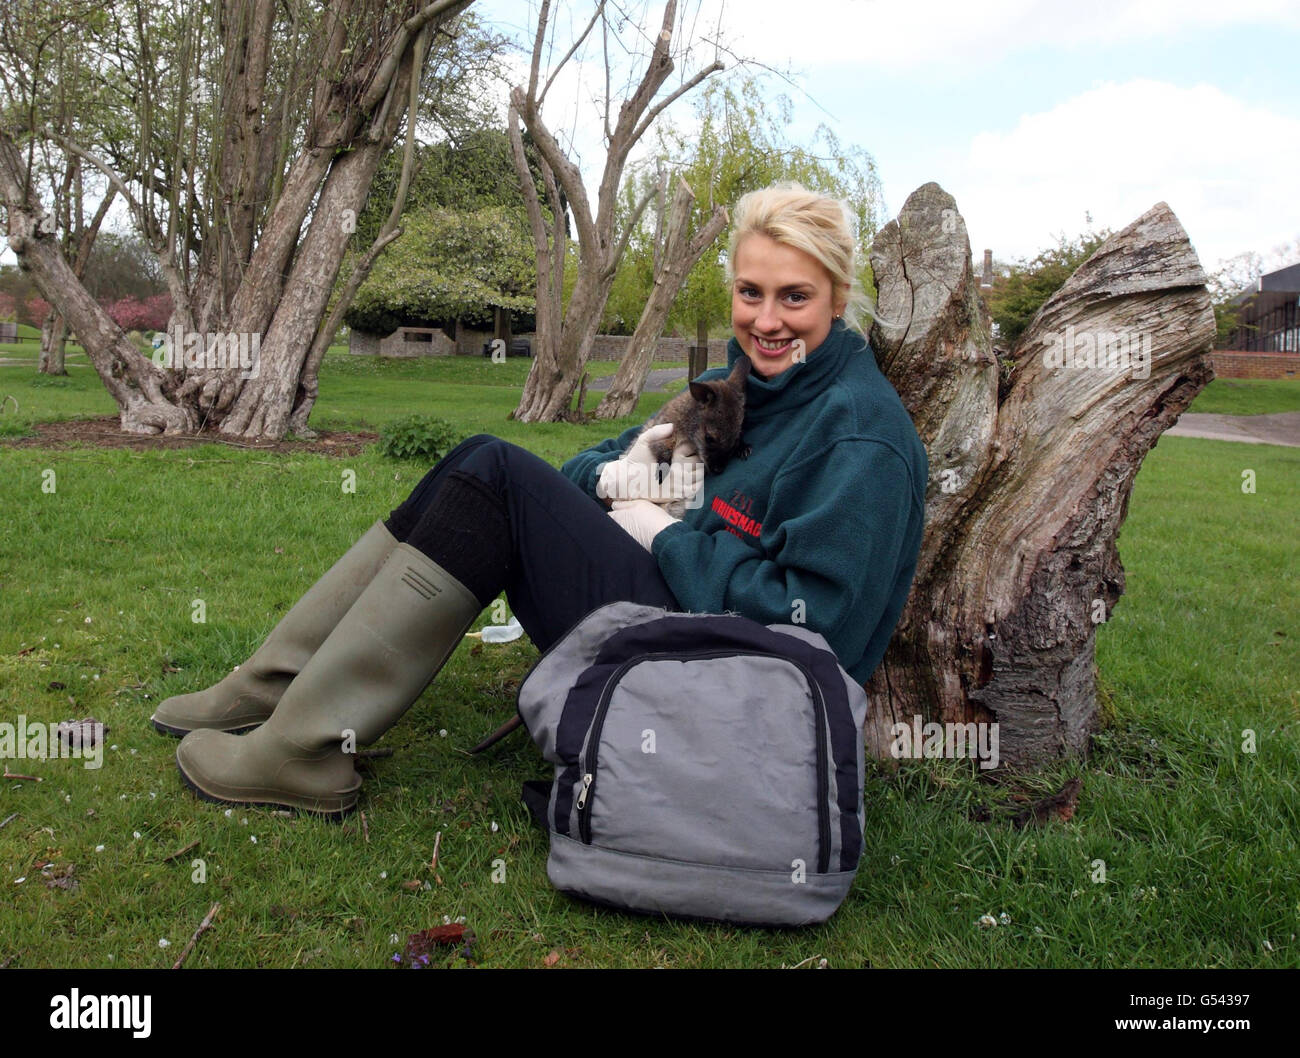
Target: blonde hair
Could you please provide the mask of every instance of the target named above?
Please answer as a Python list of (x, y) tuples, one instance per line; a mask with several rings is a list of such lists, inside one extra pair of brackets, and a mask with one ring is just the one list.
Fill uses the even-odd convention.
[(740, 240), (751, 234), (763, 234), (777, 242), (807, 253), (825, 268), (832, 280), (833, 303), (842, 297), (845, 301), (844, 320), (849, 327), (861, 330), (860, 318), (865, 307), (869, 316), (875, 314), (870, 297), (863, 291), (857, 277), (855, 263), (856, 249), (852, 213), (843, 201), (808, 190), (796, 182), (787, 181), (747, 193), (737, 202), (728, 249), (726, 277), (729, 284), (734, 281), (734, 264)]

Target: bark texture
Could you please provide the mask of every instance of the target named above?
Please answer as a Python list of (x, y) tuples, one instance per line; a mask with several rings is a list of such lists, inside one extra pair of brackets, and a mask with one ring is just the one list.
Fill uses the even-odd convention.
[[(654, 193), (652, 189), (634, 206), (620, 233), (616, 232), (617, 195), (629, 153), (666, 107), (724, 66), (716, 61), (697, 72), (657, 102), (653, 102), (675, 67), (672, 49), (677, 7), (676, 0), (668, 0), (648, 64), (637, 87), (620, 106), (611, 126), (608, 97), (605, 102), (606, 155), (594, 211), (580, 172), (543, 121), (541, 110), (546, 93), (563, 67), (605, 13), (603, 0), (564, 58), (552, 70), (544, 85), (541, 80), (541, 61), (546, 48), (551, 2), (542, 0), (527, 86), (511, 90), (508, 122), (514, 161), (523, 188), (537, 255), (537, 310), (534, 361), (513, 417), (525, 423), (568, 419), (573, 396), (584, 371), (619, 263), (631, 236)], [(561, 188), (572, 214), (578, 243), (578, 273), (567, 303), (561, 306), (558, 288), (563, 274), (562, 209), (558, 197)], [(525, 126), (538, 150), (552, 218), (548, 227), (523, 154), (519, 122)]]
[(1169, 207), (1161, 202), (1101, 246), (1039, 312), (1001, 367), (993, 352), (987, 311), (978, 295), (965, 226), (952, 198), (933, 182), (918, 189), (875, 241), (870, 259), (878, 286), (879, 315), (870, 335), (880, 366), (903, 400), (930, 455), (926, 529), (911, 594), (887, 654), (867, 686), (873, 704), (867, 743), (880, 757), (888, 755), (895, 722), (998, 722), (1002, 763), (1022, 767), (1085, 751), (1098, 717), (1094, 647), (1097, 625), (1109, 617), (1125, 586), (1116, 543), (1136, 474), (1147, 452), (1213, 376), (1208, 356), (1216, 330), (1205, 275), (1183, 229)]
[[(434, 31), (468, 7), (472, 0), (341, 1), (323, 9), (315, 50), (300, 51), (297, 8), (286, 9), (295, 32), (277, 37), (275, 0), (224, 0), (219, 6), (222, 99), (206, 157), (219, 178), (207, 201), (178, 205), (181, 169), (195, 164), (182, 139), (183, 128), (199, 129), (198, 104), (182, 91), (170, 139), (152, 136), (149, 123), (158, 85), (141, 84), (140, 173), (112, 163), (63, 133), (42, 127), (25, 130), (29, 139), (51, 138), (66, 156), (97, 167), (129, 207), (138, 231), (153, 246), (175, 307), (167, 335), (183, 336), (185, 348), (168, 367), (141, 353), (89, 295), (53, 234), (59, 227), (34, 194), (29, 163), (11, 131), (0, 128), (0, 197), (7, 209), (9, 242), (21, 265), (74, 334), (120, 409), (122, 430), (139, 433), (187, 433), (213, 427), (228, 436), (279, 440), (291, 426), (303, 431), (316, 394), (316, 372), (331, 334), (319, 333), (348, 243), (380, 160), (408, 113)], [(313, 56), (300, 81), (314, 83), (300, 120), (303, 140), (292, 159), (285, 127), (297, 107), (298, 74), (273, 90), (267, 77), (279, 45), (296, 57)], [(257, 365), (228, 366), (233, 341), (243, 353), (257, 342)], [(140, 34), (140, 60), (148, 69), (147, 37)], [(190, 242), (192, 228), (202, 230), (198, 249)], [(375, 253), (395, 236), (387, 230)], [(159, 142), (170, 152), (155, 158)], [(201, 362), (191, 350), (208, 352)]]
[(696, 196), (685, 180), (679, 179), (667, 222), (667, 234), (661, 246), (656, 244), (653, 286), (623, 358), (605, 396), (596, 409), (595, 417), (599, 419), (615, 419), (632, 413), (640, 397), (653, 357), (655, 346), (661, 334), (675, 298), (691, 269), (724, 228), (729, 217), (725, 207), (718, 205), (693, 238), (688, 238), (689, 223)]

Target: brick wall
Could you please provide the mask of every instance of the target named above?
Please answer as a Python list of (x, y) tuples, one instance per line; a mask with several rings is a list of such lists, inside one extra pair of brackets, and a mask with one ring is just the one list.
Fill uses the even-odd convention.
[[(353, 329), (349, 338), (349, 351), (356, 355), (408, 356), (437, 355), (451, 355), (482, 356), (483, 345), (492, 340), (493, 333), (460, 327), (454, 345), (441, 331), (431, 332), (432, 342), (414, 342), (401, 340), (400, 331), (387, 338)], [(695, 340), (663, 336), (657, 344), (653, 362), (686, 362)], [(596, 335), (590, 360), (621, 361), (630, 340), (629, 336)], [(725, 366), (728, 339), (710, 339), (708, 362), (710, 367)], [(511, 336), (534, 342), (536, 334), (529, 332)]]
[(428, 356), (450, 356), (455, 354), (456, 349), (455, 344), (441, 329), (419, 328), (402, 328), (380, 341), (379, 355), (388, 357), (409, 358)]
[(1211, 357), (1216, 376), (1228, 378), (1250, 378), (1263, 379), (1300, 378), (1300, 354), (1244, 351), (1228, 351), (1214, 350)]
[[(590, 359), (596, 361), (621, 361), (630, 340), (629, 336), (596, 335)], [(662, 336), (656, 346), (653, 362), (686, 362), (689, 358), (689, 348), (695, 344), (694, 339), (688, 339)], [(483, 344), (492, 340), (492, 332), (471, 330), (461, 327), (456, 346), (457, 355), (482, 355)], [(709, 366), (725, 366), (728, 339), (709, 339)], [(525, 338), (531, 343), (535, 341), (535, 334), (531, 332), (513, 334), (512, 338)]]
[(369, 332), (365, 332), (352, 328), (349, 333), (349, 353), (356, 355), (380, 355), (381, 336)]

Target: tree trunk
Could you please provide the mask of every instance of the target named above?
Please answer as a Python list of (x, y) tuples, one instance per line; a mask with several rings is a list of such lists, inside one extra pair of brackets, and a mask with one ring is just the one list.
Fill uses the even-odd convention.
[(692, 352), (690, 363), (689, 377), (694, 378), (708, 369), (709, 339), (708, 321), (703, 317), (697, 319), (697, 343)]
[[(419, 75), (428, 52), (430, 32), (427, 24), (418, 35), (406, 81), (408, 122), (400, 181), (390, 213), (371, 246), (357, 262), (326, 320), (318, 329), (299, 376), (294, 404), (288, 420), (288, 431), (309, 440), (318, 436), (307, 424), (319, 392), (319, 369), (324, 356), (359, 288), (369, 275), (379, 254), (404, 233), (399, 223), (407, 199), (414, 162), (415, 120), (418, 110)], [(393, 128), (400, 112), (393, 108), (388, 121)], [(380, 155), (375, 152), (369, 178), (372, 179)], [(366, 190), (360, 195), (363, 202)]]
[(565, 311), (563, 325), (555, 341), (543, 343), (540, 329), (534, 363), (525, 383), (519, 405), (513, 414), (515, 418), (526, 422), (561, 421), (567, 417), (574, 394), (593, 345), (597, 328), (612, 281), (588, 272), (579, 274)]
[[(530, 216), (538, 262), (538, 317), (534, 363), (512, 417), (524, 422), (557, 421), (569, 418), (571, 402), (591, 349), (620, 260), (646, 206), (656, 193), (651, 189), (633, 209), (620, 234), (615, 231), (618, 190), (629, 153), (664, 108), (724, 66), (716, 61), (693, 75), (656, 104), (652, 102), (674, 68), (671, 47), (676, 21), (677, 0), (666, 0), (659, 34), (640, 82), (620, 107), (612, 130), (607, 106), (605, 127), (607, 148), (594, 213), (580, 172), (542, 120), (541, 106), (550, 84), (604, 12), (603, 3), (543, 85), (540, 77), (541, 57), (546, 48), (551, 2), (542, 0), (527, 86), (511, 89), (508, 123), (514, 158)], [(557, 267), (562, 277), (563, 247), (560, 225), (551, 236), (545, 230), (531, 175), (524, 163), (517, 123), (523, 120), (541, 156), (554, 216), (563, 217), (551, 182), (558, 181), (572, 210), (579, 248), (578, 276), (564, 312), (547, 303), (553, 292)]]
[(506, 355), (508, 356), (512, 339), (509, 311), (497, 305), (494, 309), (494, 339), (503, 341)]
[(653, 357), (655, 348), (674, 300), (686, 276), (707, 247), (712, 244), (727, 222), (728, 215), (725, 207), (717, 206), (709, 219), (693, 239), (688, 241), (686, 236), (695, 196), (684, 180), (680, 180), (671, 205), (663, 251), (656, 254), (658, 261), (651, 292), (626, 351), (606, 394), (596, 409), (595, 418), (614, 419), (633, 413), (640, 397)]
[[(308, 233), (299, 246), (292, 269), (263, 341), (263, 364), (257, 378), (246, 380), (220, 427), (222, 434), (277, 439), (287, 433), (304, 367), (314, 347), (303, 342), (302, 334), (317, 335), (342, 263), (341, 247), (350, 229), (350, 220), (360, 213), (384, 151), (393, 138), (404, 108), (390, 103), (380, 114), (384, 127), (333, 162), (316, 203)], [(404, 99), (414, 67), (422, 65), (423, 55), (417, 42), (403, 59), (403, 70), (392, 86), (392, 96)], [(310, 376), (314, 388), (314, 375), (331, 335), (319, 335), (320, 347)]]
[(53, 375), (68, 375), (65, 364), (67, 328), (63, 318), (51, 309), (44, 320), (42, 326), (39, 358), (38, 363), (38, 373)]
[(189, 408), (172, 402), (168, 390), (172, 383), (167, 374), (141, 353), (99, 305), (90, 296), (69, 265), (57, 238), (42, 221), (47, 217), (31, 187), (20, 154), (10, 138), (0, 130), (0, 195), (8, 206), (8, 243), (47, 299), (53, 301), (52, 292), (57, 292), (59, 307), (121, 411), (122, 429), (131, 433), (190, 432), (197, 423)]
[(888, 755), (895, 723), (997, 722), (1001, 761), (1019, 767), (1086, 751), (1098, 717), (1094, 647), (1097, 624), (1106, 620), (1124, 589), (1124, 574), (1115, 545), (1135, 476), (1148, 450), (1213, 376), (1208, 356), (1216, 329), (1203, 270), (1178, 220), (1161, 202), (1098, 249), (1041, 309), (1010, 355), (1015, 364), (1001, 381), (964, 225), (952, 198), (932, 183), (911, 194), (898, 218), (878, 234), (870, 257), (879, 290), (879, 316), (870, 334), (878, 361), (908, 409), (930, 456), (926, 527), (911, 593), (886, 656), (866, 687), (873, 703), (867, 742), (880, 757)]
[[(322, 16), (325, 43), (312, 72), (316, 83), (301, 135), (303, 146), (281, 182), (275, 123), (269, 124), (265, 87), (277, 6), (270, 0), (254, 0), (223, 13), (222, 122), (202, 157), (185, 157), (183, 144), (167, 164), (153, 164), (149, 127), (141, 122), (143, 173), (124, 174), (59, 131), (31, 128), (27, 134), (48, 137), (64, 152), (95, 164), (127, 202), (138, 229), (155, 249), (175, 305), (168, 334), (185, 338), (184, 356), (193, 348), (259, 350), (256, 373), (211, 362), (165, 368), (139, 352), (88, 294), (51, 235), (55, 227), (32, 191), (27, 165), (12, 137), (0, 129), (0, 199), (8, 209), (10, 246), (45, 297), (63, 315), (121, 410), (122, 429), (132, 433), (189, 432), (215, 425), (224, 434), (254, 439), (280, 439), (292, 421), (303, 428), (315, 397), (317, 365), (330, 336), (321, 326), (348, 241), (379, 161), (408, 110), (407, 86), (417, 78), (433, 29), (463, 11), (473, 0), (405, 0), (401, 5), (327, 5)], [(218, 202), (176, 201), (181, 171), (194, 165), (211, 165), (223, 194)], [(171, 194), (171, 212), (164, 223), (153, 209)], [(159, 171), (174, 184), (166, 194), (154, 191)], [(203, 237), (202, 252), (190, 250), (192, 231)], [(149, 85), (143, 85), (144, 113), (149, 113)]]

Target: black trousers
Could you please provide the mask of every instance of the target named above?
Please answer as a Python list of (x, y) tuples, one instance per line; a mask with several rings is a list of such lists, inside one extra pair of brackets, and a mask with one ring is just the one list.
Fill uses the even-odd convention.
[(510, 540), (510, 561), (497, 592), (504, 590), (514, 615), (540, 651), (546, 650), (592, 610), (612, 601), (633, 601), (681, 611), (653, 556), (610, 518), (607, 510), (549, 464), (523, 448), (482, 433), (466, 439), (430, 470), (402, 504), (384, 522), (395, 538), (429, 554), (428, 534), (421, 532), (421, 521), (434, 504), (449, 471), (474, 475), (497, 495), (506, 513)]

